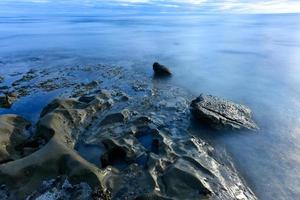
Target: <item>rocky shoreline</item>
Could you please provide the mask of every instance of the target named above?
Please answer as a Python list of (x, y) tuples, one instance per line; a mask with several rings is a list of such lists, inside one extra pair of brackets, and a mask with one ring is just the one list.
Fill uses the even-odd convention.
[[(34, 96), (37, 92), (61, 91), (59, 96), (49, 104), (44, 107), (37, 122), (31, 122), (24, 118), (15, 114), (0, 115), (1, 144), (0, 153), (0, 199), (189, 199), (251, 199), (258, 199), (239, 175), (235, 168), (227, 164), (230, 158), (216, 158), (214, 148), (201, 138), (193, 136), (188, 132), (191, 125), (192, 112), (201, 122), (212, 124), (218, 128), (243, 128), (256, 129), (257, 125), (252, 121), (250, 110), (246, 107), (229, 101), (216, 98), (208, 103), (196, 99), (180, 88), (168, 84), (162, 79), (152, 79), (116, 66), (95, 65), (60, 68), (46, 68), (39, 70), (31, 70), (12, 83), (2, 94), (14, 94), (21, 101), (24, 96)], [(211, 96), (204, 96), (206, 101)]]

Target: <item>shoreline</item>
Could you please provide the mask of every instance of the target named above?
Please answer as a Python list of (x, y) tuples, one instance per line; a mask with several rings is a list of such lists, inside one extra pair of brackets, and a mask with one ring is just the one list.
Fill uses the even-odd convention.
[[(161, 139), (160, 143), (164, 146), (162, 155), (158, 154), (159, 159), (173, 160), (169, 154), (173, 154), (177, 156), (177, 160), (183, 156), (175, 150), (168, 152), (171, 147), (165, 140), (169, 140), (175, 142), (176, 140), (190, 142), (197, 138), (189, 136), (189, 126), (191, 126), (189, 106), (192, 96), (188, 93), (180, 88), (169, 84), (162, 79), (149, 79), (141, 74), (135, 73), (121, 67), (101, 65), (96, 65), (92, 66), (78, 66), (61, 69), (57, 68), (49, 68), (33, 71), (29, 71), (13, 83), (14, 87), (14, 92), (23, 97), (30, 96), (34, 96), (40, 93), (48, 93), (51, 91), (58, 91), (62, 92), (58, 97), (62, 99), (71, 98), (76, 101), (82, 97), (89, 95), (99, 95), (103, 89), (112, 91), (113, 96), (112, 100), (119, 103), (103, 113), (96, 113), (100, 121), (110, 113), (119, 113), (124, 109), (129, 109), (131, 117), (126, 122), (124, 126), (134, 123), (134, 118), (138, 116), (146, 116), (155, 121), (150, 127), (154, 125), (158, 131), (158, 135)], [(252, 191), (248, 188), (243, 180), (235, 169), (220, 160), (210, 156), (209, 154), (212, 147), (200, 138), (196, 139), (209, 148), (197, 147), (203, 150), (206, 155), (204, 160), (200, 156), (196, 162), (200, 163), (207, 159), (211, 159), (211, 163), (206, 166), (212, 175), (205, 184), (209, 184), (203, 188), (210, 188), (208, 192), (212, 199), (216, 199), (220, 198), (217, 193), (226, 199), (235, 198), (257, 199)], [(167, 197), (171, 198), (177, 192), (163, 189), (159, 180), (154, 188), (160, 188), (160, 193), (148, 191), (149, 194), (160, 197)], [(79, 133), (80, 139), (72, 139), (74, 144), (87, 144), (88, 142), (83, 133)], [(132, 165), (136, 168), (140, 166), (133, 158), (129, 157), (126, 164), (127, 168)], [(227, 192), (220, 190), (219, 186), (214, 188), (210, 186), (215, 184), (220, 185), (225, 184), (224, 187), (232, 188)], [(141, 149), (149, 146), (149, 135), (141, 142), (142, 144)], [(123, 125), (121, 126), (104, 127), (104, 132), (113, 127), (119, 131), (124, 129)], [(184, 148), (185, 156), (192, 158), (190, 154), (193, 150), (188, 150)], [(113, 189), (109, 189), (113, 196), (113, 199), (118, 199), (115, 194), (120, 194)], [(146, 150), (140, 150), (133, 154), (134, 159), (139, 154)], [(44, 146), (39, 146), (35, 153), (42, 150)], [(204, 175), (198, 175), (198, 181), (205, 177)], [(80, 78), (84, 74), (86, 78), (83, 82)], [(91, 127), (96, 126), (98, 123), (91, 123)], [(35, 127), (30, 135), (35, 135)], [(59, 174), (52, 173), (50, 177), (52, 177)], [(40, 109), (45, 108), (46, 104), (38, 108)], [(133, 192), (142, 195), (139, 191), (131, 191)], [(181, 172), (190, 174), (189, 170)], [(12, 161), (7, 164), (12, 164), (18, 161)], [(214, 164), (221, 168), (213, 168)], [(32, 121), (33, 127), (37, 121)], [(174, 166), (174, 170), (181, 169)], [(70, 109), (79, 109), (71, 106)], [(233, 188), (237, 185), (235, 193)], [(117, 144), (121, 141), (113, 141)], [(48, 145), (47, 141), (42, 145)], [(114, 165), (110, 171), (114, 171)], [(34, 187), (39, 188), (38, 183)], [(1, 164), (0, 169), (5, 165)], [(163, 170), (168, 171), (169, 167)], [(179, 184), (183, 181), (179, 179)], [(126, 155), (131, 154), (127, 151)], [(226, 181), (223, 184), (221, 180)], [(43, 181), (47, 180), (46, 176)], [(91, 145), (94, 143), (89, 141)], [(122, 173), (118, 177), (122, 177)], [(165, 176), (164, 172), (161, 176)], [(190, 186), (186, 188), (194, 188)]]

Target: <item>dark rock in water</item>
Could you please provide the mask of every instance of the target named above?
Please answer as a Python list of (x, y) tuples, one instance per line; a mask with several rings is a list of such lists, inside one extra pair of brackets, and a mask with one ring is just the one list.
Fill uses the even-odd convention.
[(248, 129), (253, 130), (258, 129), (258, 127), (251, 117), (251, 110), (247, 107), (243, 105), (237, 104), (232, 102), (215, 96), (202, 94), (198, 97), (192, 101), (191, 105), (192, 111), (196, 118), (197, 118), (201, 121), (206, 122), (213, 127), (219, 129), (223, 128), (240, 129)]
[(13, 94), (7, 94), (3, 96), (0, 96), (0, 108), (10, 108), (14, 102), (15, 102), (17, 98), (15, 94), (11, 93)]
[(0, 82), (1, 84), (4, 80), (4, 77), (0, 76)]
[(155, 73), (155, 75), (162, 76), (166, 76), (171, 75), (171, 72), (167, 67), (156, 62), (153, 64), (153, 69)]

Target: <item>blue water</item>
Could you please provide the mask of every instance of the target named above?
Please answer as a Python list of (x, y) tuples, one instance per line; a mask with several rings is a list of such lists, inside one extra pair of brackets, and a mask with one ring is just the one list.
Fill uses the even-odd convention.
[[(61, 67), (80, 64), (101, 62), (124, 66), (135, 70), (145, 72), (151, 76), (151, 64), (155, 61), (159, 61), (170, 67), (175, 75), (169, 81), (186, 89), (196, 96), (202, 92), (220, 96), (248, 105), (253, 111), (254, 117), (261, 128), (257, 133), (242, 132), (236, 133), (231, 132), (205, 133), (199, 129), (199, 135), (210, 135), (209, 139), (215, 145), (225, 147), (233, 158), (238, 168), (258, 197), (265, 200), (291, 200), (298, 199), (300, 195), (300, 62), (300, 15), (294, 14), (254, 15), (240, 15), (188, 14), (184, 15), (152, 12), (148, 11), (147, 15), (137, 14), (133, 11), (126, 13), (116, 10), (105, 10), (101, 12), (93, 9), (89, 12), (88, 8), (82, 12), (70, 9), (66, 12), (62, 12), (63, 8), (46, 12), (35, 8), (20, 9), (16, 11), (7, 9), (15, 7), (6, 5), (6, 10), (0, 10), (0, 74), (5, 76), (16, 71), (25, 72), (32, 67), (46, 67), (57, 65)], [(33, 119), (38, 116), (30, 114), (30, 106), (25, 109), (17, 111)], [(15, 106), (16, 111), (25, 103)], [(38, 98), (38, 103), (43, 99)]]

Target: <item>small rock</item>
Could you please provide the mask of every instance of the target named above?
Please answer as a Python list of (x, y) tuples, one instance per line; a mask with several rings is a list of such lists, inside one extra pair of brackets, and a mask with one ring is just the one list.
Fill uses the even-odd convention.
[(155, 75), (162, 76), (166, 76), (171, 75), (171, 72), (167, 67), (156, 62), (153, 64), (153, 69), (155, 73)]
[(16, 94), (12, 93), (13, 94), (5, 94), (4, 96), (0, 96), (0, 107), (3, 108), (10, 108), (14, 102), (15, 102), (17, 98)]
[(219, 129), (223, 128), (240, 129), (244, 129), (242, 128), (253, 130), (259, 128), (256, 124), (251, 118), (251, 111), (248, 107), (214, 96), (201, 94), (199, 97), (192, 101), (191, 105), (192, 111), (196, 118), (197, 118), (202, 122), (206, 122), (213, 127)]
[(4, 77), (0, 76), (0, 82), (1, 84), (4, 80)]

